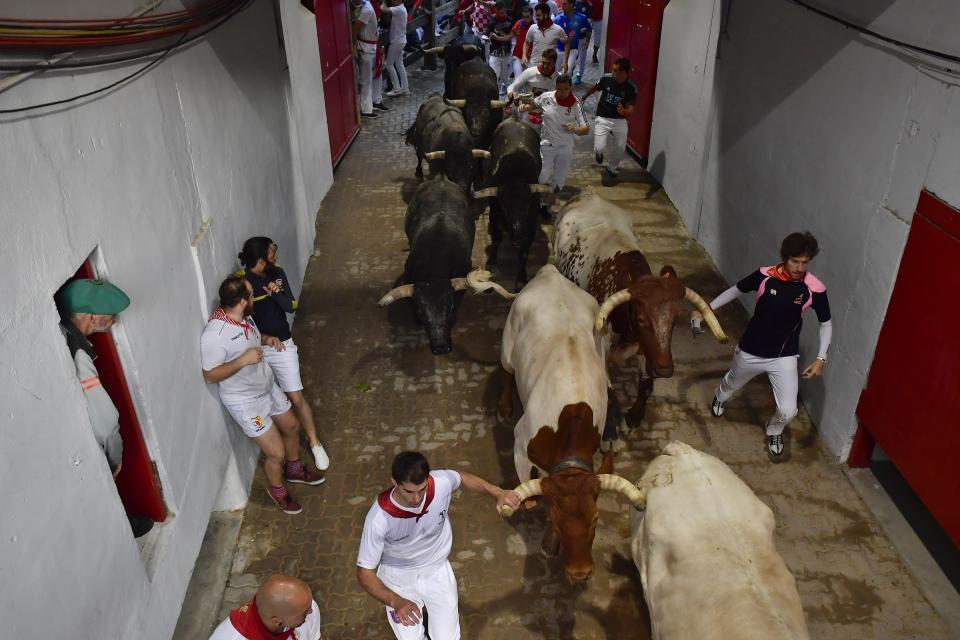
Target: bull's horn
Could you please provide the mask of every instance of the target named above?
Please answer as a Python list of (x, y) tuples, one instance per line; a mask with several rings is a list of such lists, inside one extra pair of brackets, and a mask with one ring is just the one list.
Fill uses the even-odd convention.
[[(513, 490), (519, 494), (521, 502), (533, 497), (542, 495), (541, 483), (542, 479), (532, 479), (522, 483)], [(500, 515), (505, 518), (512, 516), (515, 512), (513, 508), (508, 505), (503, 505), (500, 509)]]
[(498, 187), (494, 186), (478, 190), (473, 193), (473, 197), (476, 198), (495, 197), (498, 192)]
[(427, 49), (422, 49), (422, 53), (425, 55), (438, 55), (443, 53), (445, 47), (439, 46), (441, 47), (435, 47)]
[(513, 300), (518, 295), (509, 292), (497, 283), (490, 280), (491, 275), (489, 271), (477, 269), (467, 274), (466, 279), (471, 289), (475, 293), (480, 293), (489, 290), (493, 290), (507, 300)]
[(448, 99), (444, 98), (444, 100), (447, 105), (463, 109), (466, 105), (466, 99)]
[(603, 330), (605, 324), (608, 316), (616, 307), (630, 300), (631, 296), (629, 289), (622, 289), (609, 296), (601, 305), (595, 320), (595, 331), (599, 332)]
[(631, 503), (636, 509), (644, 509), (646, 502), (646, 491), (640, 489), (621, 476), (613, 474), (598, 474), (597, 476), (602, 490), (611, 490), (623, 494)]
[(445, 158), (445, 150), (435, 151), (429, 152), (424, 154), (424, 158), (427, 160), (437, 160)]
[(472, 157), (475, 158), (489, 159), (491, 157), (491, 153), (489, 151), (482, 149), (472, 149)]
[(553, 188), (549, 185), (543, 184), (531, 184), (529, 185), (531, 193), (539, 193), (548, 194), (553, 192)]
[(723, 330), (711, 307), (704, 300), (701, 296), (689, 288), (685, 288), (685, 299), (691, 303), (701, 314), (719, 343), (726, 343), (728, 339)]
[(496, 100), (490, 99), (490, 109), (501, 109), (507, 106), (509, 103), (508, 101)]
[(400, 299), (413, 296), (414, 284), (405, 284), (393, 289), (383, 296), (378, 302), (378, 306), (383, 307), (388, 305)]

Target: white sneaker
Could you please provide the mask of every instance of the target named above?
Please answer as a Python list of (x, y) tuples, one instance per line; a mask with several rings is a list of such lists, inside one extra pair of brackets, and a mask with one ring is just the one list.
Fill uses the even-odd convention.
[(318, 444), (311, 447), (311, 451), (317, 468), (320, 471), (326, 471), (329, 467), (329, 458), (322, 445), (323, 444)]
[(394, 89), (396, 90), (387, 91), (384, 95), (391, 97), (396, 97), (410, 94), (409, 89)]

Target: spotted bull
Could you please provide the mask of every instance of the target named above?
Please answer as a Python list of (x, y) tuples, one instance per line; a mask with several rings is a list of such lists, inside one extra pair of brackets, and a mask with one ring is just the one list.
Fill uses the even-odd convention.
[(605, 325), (608, 317), (616, 338), (612, 358), (620, 363), (636, 354), (640, 362), (637, 400), (625, 416), (628, 426), (635, 427), (642, 422), (648, 397), (652, 392), (654, 378), (667, 378), (673, 376), (672, 333), (681, 300), (687, 300), (702, 314), (717, 339), (725, 343), (727, 339), (708, 304), (696, 293), (679, 282), (673, 266), (664, 266), (658, 275), (654, 277), (633, 233), (630, 217), (625, 211), (596, 195), (588, 194), (574, 199), (566, 205), (555, 224), (555, 263), (563, 274), (602, 303), (597, 318), (598, 331)]
[(540, 202), (538, 194), (551, 192), (549, 185), (538, 184), (538, 178), (541, 168), (538, 133), (531, 127), (513, 118), (509, 118), (498, 126), (494, 133), (490, 149), (490, 156), (485, 164), (485, 188), (474, 192), (474, 198), (490, 198), (490, 212), (488, 230), (492, 241), (486, 250), (488, 270), (494, 268), (498, 260), (498, 252), (505, 230), (518, 252), (518, 270), (515, 283), (520, 287), (527, 282), (527, 258), (538, 228)]
[(775, 515), (726, 464), (681, 442), (671, 442), (646, 469), (637, 486), (645, 501), (644, 510), (631, 516), (631, 551), (641, 577), (644, 597), (647, 602), (654, 640), (729, 640), (809, 640), (809, 636), (795, 580), (774, 545)]
[(478, 147), (485, 149), (489, 147), (494, 131), (503, 118), (503, 109), (507, 102), (499, 100), (499, 86), (495, 73), (485, 61), (475, 58), (462, 63), (455, 73), (446, 102), (461, 109), (469, 129)]
[[(516, 298), (507, 319), (502, 338), (501, 362), (506, 378), (499, 409), (502, 416), (512, 414), (512, 391), (514, 380), (525, 412), (515, 425), (514, 460), (521, 484), (516, 489), (524, 501), (542, 495), (548, 505), (549, 532), (563, 551), (566, 573), (571, 580), (582, 581), (590, 577), (593, 567), (591, 552), (598, 515), (596, 502), (601, 489), (623, 492), (632, 502), (639, 495), (628, 480), (612, 474), (612, 457), (608, 452), (595, 472), (594, 456), (600, 444), (606, 415), (608, 378), (604, 364), (609, 338), (593, 331), (598, 305), (595, 299), (565, 278), (553, 265), (545, 265)], [(510, 516), (513, 511), (506, 506), (503, 515)]]
[(431, 175), (444, 174), (466, 192), (470, 191), (474, 176), (475, 158), (484, 158), (490, 156), (486, 150), (474, 148), (474, 140), (459, 109), (446, 104), (438, 93), (434, 93), (419, 107), (414, 124), (406, 131), (406, 143), (414, 147), (418, 159), (416, 175), (419, 180), (423, 179), (422, 161), (426, 158)]

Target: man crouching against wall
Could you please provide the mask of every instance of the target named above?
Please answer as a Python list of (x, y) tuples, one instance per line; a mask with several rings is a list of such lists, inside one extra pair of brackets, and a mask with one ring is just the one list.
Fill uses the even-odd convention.
[(391, 471), (393, 487), (381, 492), (366, 516), (357, 563), (357, 579), (366, 592), (386, 606), (387, 619), (398, 640), (423, 640), (427, 637), (422, 614), (425, 607), (429, 612), (429, 637), (439, 640), (459, 640), (461, 636), (459, 623), (457, 582), (448, 559), (452, 544), (452, 532), (448, 512), (452, 493), (461, 486), (471, 491), (486, 493), (495, 499), (497, 509), (506, 504), (517, 510), (521, 500), (516, 492), (502, 489), (470, 473), (453, 470), (431, 470), (427, 460), (421, 452), (403, 451), (394, 458)]
[(268, 482), (268, 494), (281, 510), (288, 514), (299, 514), (302, 509), (289, 493), (284, 482), (317, 485), (324, 482), (324, 476), (311, 470), (299, 460), (299, 423), (292, 411), (292, 405), (275, 380), (271, 369), (262, 358), (262, 345), (268, 345), (281, 352), (284, 344), (276, 337), (261, 334), (250, 316), (253, 308), (253, 290), (249, 282), (241, 276), (231, 276), (224, 280), (219, 289), (220, 307), (213, 312), (201, 336), (201, 363), (206, 383), (218, 383), (220, 399), (247, 436), (253, 439), (265, 455), (264, 467)]

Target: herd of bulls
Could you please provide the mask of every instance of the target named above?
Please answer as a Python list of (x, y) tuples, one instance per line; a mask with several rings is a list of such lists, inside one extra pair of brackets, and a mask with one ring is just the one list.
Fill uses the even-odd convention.
[[(586, 581), (593, 572), (592, 547), (598, 519), (597, 500), (601, 489), (622, 493), (644, 515), (632, 519), (633, 548), (657, 638), (726, 637), (805, 638), (806, 629), (793, 578), (773, 546), (773, 517), (769, 509), (720, 461), (680, 443), (669, 444), (636, 485), (613, 473), (612, 450), (608, 448), (595, 469), (594, 458), (616, 433), (606, 429), (610, 383), (606, 364), (638, 358), (640, 371), (636, 401), (624, 418), (631, 429), (641, 423), (654, 378), (673, 376), (672, 330), (684, 299), (700, 312), (718, 341), (728, 340), (706, 301), (683, 284), (669, 265), (654, 276), (641, 250), (627, 212), (594, 194), (580, 195), (566, 204), (554, 220), (553, 258), (527, 283), (527, 255), (539, 225), (539, 135), (531, 126), (512, 118), (505, 120), (494, 73), (479, 57), (477, 45), (461, 40), (444, 49), (446, 96), (432, 95), (422, 104), (406, 137), (418, 156), (417, 178), (423, 179), (421, 161), (428, 160), (431, 178), (420, 183), (408, 206), (404, 229), (411, 246), (400, 284), (381, 299), (380, 306), (411, 297), (434, 354), (450, 353), (453, 313), (464, 292), (494, 290), (513, 301), (502, 336), (501, 363), (506, 375), (498, 413), (510, 417), (515, 385), (524, 411), (515, 425), (514, 458), (521, 496), (531, 508), (539, 497), (546, 502), (549, 522), (543, 549), (553, 554), (562, 549), (566, 574), (573, 581)], [(517, 295), (490, 281), (488, 272), (472, 270), (477, 201), (490, 205), (487, 268), (495, 265), (504, 231), (518, 252)], [(716, 606), (703, 606), (697, 612), (675, 611), (677, 590), (692, 589), (691, 583), (709, 586)], [(745, 618), (729, 619), (731, 610), (746, 616), (760, 635), (744, 634)], [(742, 626), (736, 634), (718, 620)]]

